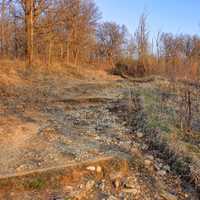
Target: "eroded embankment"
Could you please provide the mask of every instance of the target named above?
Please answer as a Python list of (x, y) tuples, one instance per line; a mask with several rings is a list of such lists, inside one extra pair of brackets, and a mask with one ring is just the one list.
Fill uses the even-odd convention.
[[(0, 152), (0, 159), (4, 165), (0, 166), (1, 174), (18, 172), (22, 173), (22, 177), (10, 177), (9, 180), (2, 183), (5, 192), (10, 195), (10, 187), (16, 187), (20, 190), (12, 193), (10, 199), (32, 199), (48, 199), (43, 195), (49, 195), (54, 191), (59, 194), (63, 194), (62, 198), (80, 195), (79, 191), (85, 193), (85, 187), (93, 188), (87, 194), (87, 199), (122, 199), (126, 198), (133, 199), (142, 199), (163, 200), (169, 197), (182, 200), (189, 199), (179, 186), (179, 182), (178, 176), (174, 176), (170, 173), (159, 176), (160, 170), (154, 170), (156, 157), (153, 159), (142, 152), (138, 153), (140, 148), (144, 146), (145, 137), (140, 138), (140, 133), (137, 137), (137, 131), (146, 132), (142, 129), (146, 116), (141, 104), (139, 95), (135, 99), (135, 94), (130, 89), (138, 86), (123, 80), (118, 81), (92, 82), (85, 81), (81, 82), (63, 80), (61, 83), (56, 81), (52, 83), (52, 79), (46, 76), (44, 80), (37, 80), (32, 84), (15, 87), (4, 88), (5, 92), (2, 93), (0, 101), (3, 109), (0, 114), (1, 120), (1, 146), (4, 152)], [(83, 182), (78, 178), (75, 185), (69, 185), (66, 183), (73, 182), (73, 176), (79, 177), (79, 170), (74, 166), (72, 172), (66, 173), (69, 180), (64, 178), (65, 185), (64, 194), (61, 187), (63, 182), (61, 177), (65, 175), (61, 172), (66, 170), (61, 166), (72, 164), (73, 162), (80, 163), (86, 160), (96, 158), (100, 156), (106, 157), (108, 156), (115, 157), (116, 154), (124, 159), (131, 158), (130, 166), (132, 168), (127, 176), (120, 175), (120, 169), (116, 174), (120, 177), (120, 181), (114, 182), (110, 180), (110, 176), (115, 170), (115, 163), (111, 162), (107, 171), (99, 164), (103, 173), (100, 180), (90, 179), (91, 174), (85, 173), (84, 167)], [(92, 165), (90, 169), (94, 172), (98, 168)], [(165, 180), (170, 179), (175, 181), (168, 184)], [(149, 148), (146, 153), (150, 153)], [(5, 151), (10, 153), (6, 155)], [(33, 180), (29, 182), (29, 178)], [(26, 193), (27, 197), (23, 197)]]
[[(178, 154), (174, 148), (175, 147), (171, 147), (170, 142), (163, 138), (163, 133), (159, 129), (153, 128), (148, 124), (148, 117), (149, 119), (148, 113), (145, 109), (143, 105), (143, 99), (136, 91), (132, 90), (130, 93), (129, 102), (129, 106), (126, 108), (128, 116), (122, 117), (128, 119), (127, 124), (132, 130), (134, 132), (141, 131), (144, 133), (144, 137), (135, 139), (140, 143), (143, 148), (143, 152), (147, 154), (151, 154), (155, 158), (161, 159), (165, 165), (169, 166), (171, 171), (177, 176), (181, 178), (183, 190), (193, 193), (191, 198), (198, 199), (200, 198), (200, 181), (199, 172), (192, 171), (192, 167), (195, 163), (191, 161), (191, 158), (182, 154)], [(194, 169), (198, 171), (198, 168)], [(116, 105), (119, 107), (120, 104)], [(120, 108), (123, 110), (125, 108)]]
[[(128, 165), (127, 161), (122, 159), (118, 157), (103, 157), (97, 159), (97, 158), (93, 160), (67, 165), (49, 168), (40, 169), (32, 171), (21, 173), (17, 173), (10, 175), (6, 176), (6, 175), (0, 177), (0, 199), (17, 199), (16, 196), (12, 198), (12, 193), (17, 194), (21, 194), (21, 199), (25, 199), (24, 194), (29, 191), (34, 190), (39, 191), (41, 195), (42, 193), (46, 194), (46, 198), (48, 198), (48, 190), (56, 190), (60, 191), (68, 186), (76, 188), (74, 187), (82, 182), (94, 180), (97, 181), (102, 179), (109, 178), (111, 174), (110, 170), (112, 167), (112, 174), (117, 173), (121, 173), (124, 177), (128, 171)], [(83, 198), (87, 197), (87, 190), (93, 189), (88, 187), (84, 190), (84, 194), (76, 192), (78, 193), (75, 196)], [(33, 198), (36, 199), (36, 197)]]

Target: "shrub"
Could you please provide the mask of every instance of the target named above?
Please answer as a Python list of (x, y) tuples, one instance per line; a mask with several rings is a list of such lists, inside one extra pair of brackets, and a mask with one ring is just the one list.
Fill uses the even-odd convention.
[(139, 62), (138, 61), (131, 58), (126, 58), (128, 59), (123, 59), (118, 61), (115, 65), (114, 69), (112, 71), (113, 74), (116, 75), (124, 76), (126, 75), (134, 77), (143, 77), (145, 74), (145, 69), (144, 65), (143, 65)]
[(120, 61), (117, 63), (116, 63), (115, 67), (112, 72), (114, 75), (118, 75), (123, 76), (125, 74), (127, 74), (128, 70), (128, 65), (127, 64)]

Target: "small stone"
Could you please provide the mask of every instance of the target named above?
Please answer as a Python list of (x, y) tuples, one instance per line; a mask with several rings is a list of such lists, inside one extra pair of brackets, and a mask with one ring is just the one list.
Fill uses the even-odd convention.
[(93, 180), (91, 180), (87, 182), (86, 185), (86, 189), (87, 191), (92, 189), (94, 187), (95, 183), (95, 181)]
[(147, 159), (145, 161), (144, 159), (144, 164), (146, 167), (150, 167), (148, 166), (152, 165), (152, 161)]
[(54, 157), (51, 153), (49, 156), (50, 159), (54, 159)]
[(144, 136), (145, 135), (141, 132), (137, 132), (136, 134), (138, 138), (143, 138)]
[(64, 189), (64, 191), (68, 192), (72, 192), (73, 191), (73, 187), (71, 186), (66, 186), (62, 189)]
[(128, 179), (126, 180), (124, 185), (125, 185), (126, 188), (131, 188), (131, 189), (135, 188), (136, 184), (136, 182), (137, 182), (135, 178), (131, 177), (128, 177), (130, 178), (126, 178)]
[(187, 199), (189, 196), (189, 195), (185, 193), (186, 194), (184, 195)]
[(23, 171), (23, 170), (27, 169), (27, 166), (24, 164), (20, 165), (19, 167), (17, 167), (16, 171), (19, 172)]
[(110, 173), (110, 175), (109, 175), (111, 180), (114, 181), (112, 180), (121, 179), (124, 177), (124, 173), (122, 172), (113, 172), (115, 173)]
[(136, 147), (132, 147), (131, 150), (132, 153), (137, 155), (141, 153), (140, 152), (138, 148)]
[(103, 191), (105, 190), (105, 183), (103, 181), (99, 186), (100, 190)]
[(161, 163), (159, 163), (159, 167), (162, 168), (163, 166), (163, 164)]
[(141, 146), (141, 149), (145, 151), (146, 150), (148, 149), (148, 145), (144, 144)]
[(11, 191), (10, 196), (15, 196), (15, 194), (16, 193), (12, 192)]
[(117, 200), (117, 198), (113, 196), (108, 196), (110, 197), (106, 200)]
[(96, 169), (97, 173), (101, 173), (102, 172), (102, 168), (99, 166), (98, 165)]
[(138, 190), (136, 189), (123, 189), (122, 192), (127, 193), (132, 193), (134, 195), (138, 194)]
[(154, 166), (157, 171), (161, 169), (160, 168), (159, 164), (154, 164)]
[(166, 171), (164, 170), (160, 170), (156, 173), (160, 176), (165, 176), (166, 175)]
[(164, 199), (169, 200), (177, 200), (177, 197), (163, 190), (161, 193), (161, 195)]
[(117, 190), (120, 186), (120, 183), (119, 179), (117, 179), (114, 181), (114, 185)]
[(168, 172), (170, 171), (170, 166), (169, 165), (165, 165), (164, 167), (163, 165), (163, 169)]
[(119, 195), (120, 198), (124, 200), (126, 197), (125, 198), (126, 194), (123, 192), (122, 191)]
[(155, 158), (151, 155), (144, 156), (147, 157), (145, 158), (150, 160), (153, 161), (154, 159)]
[(90, 171), (95, 171), (96, 170), (95, 166), (88, 166), (86, 169)]
[(98, 136), (95, 137), (96, 140), (100, 140), (101, 138)]

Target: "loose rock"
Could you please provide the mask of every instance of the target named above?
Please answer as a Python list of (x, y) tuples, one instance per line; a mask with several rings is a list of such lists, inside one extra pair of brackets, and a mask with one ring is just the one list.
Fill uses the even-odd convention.
[(163, 165), (163, 169), (168, 172), (170, 171), (170, 166), (169, 165), (165, 165), (164, 167)]
[(147, 154), (146, 159), (148, 159), (152, 161), (154, 160), (154, 157), (152, 155), (148, 155)]
[(145, 166), (148, 167), (151, 165), (152, 165), (152, 161), (147, 159), (144, 161)]
[(145, 135), (141, 132), (137, 132), (136, 134), (138, 138), (143, 138), (144, 136)]
[(95, 166), (88, 166), (86, 169), (90, 171), (95, 171), (96, 170)]
[(125, 193), (132, 193), (134, 195), (138, 194), (138, 190), (136, 189), (123, 189), (122, 191)]
[(177, 200), (177, 197), (163, 190), (161, 193), (161, 195), (164, 199), (169, 200)]
[(114, 185), (117, 190), (120, 186), (120, 183), (119, 179), (117, 179), (114, 181)]
[(101, 173), (102, 172), (102, 168), (99, 166), (98, 165), (96, 169), (97, 173)]
[(165, 176), (166, 175), (166, 171), (164, 170), (160, 170), (156, 173), (160, 176)]
[(131, 188), (131, 189), (135, 188), (136, 182), (138, 182), (134, 179), (136, 178), (130, 177), (125, 181), (125, 184), (124, 184), (126, 188)]
[(118, 200), (116, 197), (112, 196), (111, 196), (106, 200)]
[(95, 181), (93, 180), (91, 180), (87, 182), (86, 185), (86, 189), (87, 191), (91, 190), (94, 186), (95, 185)]

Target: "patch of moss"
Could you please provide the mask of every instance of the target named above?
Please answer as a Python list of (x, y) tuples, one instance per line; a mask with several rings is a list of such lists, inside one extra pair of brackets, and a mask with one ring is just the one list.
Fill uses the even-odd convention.
[(9, 180), (10, 179), (5, 179), (7, 180), (1, 180), (0, 183), (0, 188), (7, 187), (8, 187), (10, 183)]
[(174, 170), (180, 174), (184, 174), (187, 173), (187, 166), (188, 168), (187, 164), (184, 160), (180, 159), (179, 160), (175, 160), (177, 161), (173, 163), (172, 168)]
[(25, 184), (25, 187), (28, 189), (40, 190), (44, 188), (46, 184), (45, 180), (41, 178), (35, 178), (35, 179), (27, 181)]
[(194, 153), (198, 155), (198, 153), (200, 157), (200, 151), (199, 147), (196, 146), (192, 144), (188, 143), (185, 144), (189, 152)]
[(65, 197), (64, 200), (72, 200), (72, 198), (70, 197)]
[(148, 126), (153, 129), (158, 128), (163, 132), (165, 133), (169, 133), (171, 132), (171, 128), (168, 122), (160, 120), (155, 117), (156, 118), (150, 118), (152, 119), (148, 120)]

